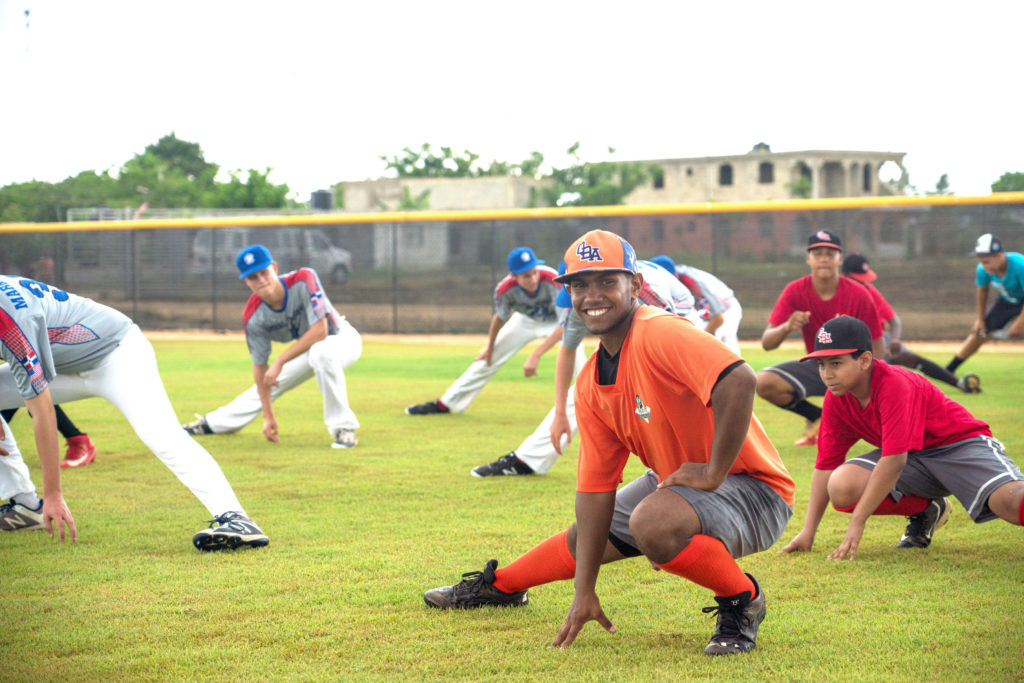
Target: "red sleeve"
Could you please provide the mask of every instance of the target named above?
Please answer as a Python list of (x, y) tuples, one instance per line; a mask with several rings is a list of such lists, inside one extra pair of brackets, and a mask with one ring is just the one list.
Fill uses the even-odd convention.
[(879, 315), (883, 323), (887, 322), (893, 319), (896, 315), (893, 309), (878, 289), (870, 285), (867, 285), (868, 290), (872, 297)]
[(786, 285), (775, 304), (770, 314), (768, 322), (769, 326), (776, 326), (786, 322), (794, 311), (798, 310), (799, 300), (798, 294), (803, 278), (793, 281)]
[(822, 470), (834, 470), (844, 463), (850, 448), (858, 441), (859, 437), (846, 427), (848, 420), (844, 415), (847, 409), (842, 400), (827, 391), (823, 401), (823, 410), (819, 429), (815, 469)]

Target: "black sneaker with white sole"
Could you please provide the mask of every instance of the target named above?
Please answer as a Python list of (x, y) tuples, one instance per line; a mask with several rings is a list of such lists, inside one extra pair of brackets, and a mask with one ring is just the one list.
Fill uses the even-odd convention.
[(716, 630), (704, 651), (706, 655), (728, 655), (748, 652), (755, 648), (757, 631), (766, 614), (766, 601), (762, 588), (752, 575), (745, 574), (753, 582), (757, 596), (751, 599), (749, 591), (727, 597), (715, 597), (716, 606), (702, 608), (702, 612), (717, 614)]
[(195, 414), (196, 419), (193, 421), (182, 425), (182, 428), (191, 435), (196, 436), (211, 434), (213, 433), (206, 420), (205, 416)]
[(441, 405), (439, 400), (435, 400), (426, 403), (410, 405), (405, 410), (406, 414), (411, 415), (447, 414), (451, 411), (446, 407)]
[(7, 531), (44, 529), (42, 510), (43, 503), (41, 498), (38, 507), (33, 509), (12, 500), (0, 507), (0, 530)]
[(471, 472), (474, 477), (530, 475), (534, 474), (534, 470), (520, 460), (513, 451), (498, 459), (492, 463), (474, 468)]
[(485, 566), (485, 570), (464, 573), (462, 581), (457, 585), (439, 587), (426, 592), (423, 599), (428, 606), (440, 609), (464, 609), (485, 606), (525, 606), (529, 603), (528, 590), (509, 594), (499, 590), (493, 586), (498, 560), (491, 559)]
[(193, 542), (196, 548), (202, 551), (215, 551), (228, 549), (232, 550), (242, 547), (262, 547), (268, 545), (269, 539), (253, 521), (240, 512), (226, 512), (211, 520), (209, 528), (202, 530), (194, 535)]
[(945, 497), (931, 500), (925, 510), (909, 517), (909, 523), (896, 548), (926, 548), (930, 545), (934, 531), (944, 525), (948, 519), (952, 509), (952, 503)]

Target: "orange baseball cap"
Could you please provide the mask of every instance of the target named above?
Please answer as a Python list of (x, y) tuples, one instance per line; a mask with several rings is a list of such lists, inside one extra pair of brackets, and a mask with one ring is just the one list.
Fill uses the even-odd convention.
[(635, 251), (629, 243), (614, 233), (602, 230), (593, 230), (586, 233), (575, 241), (565, 253), (566, 273), (555, 278), (557, 282), (564, 283), (577, 274), (601, 271), (623, 271), (631, 273), (637, 273), (637, 261)]

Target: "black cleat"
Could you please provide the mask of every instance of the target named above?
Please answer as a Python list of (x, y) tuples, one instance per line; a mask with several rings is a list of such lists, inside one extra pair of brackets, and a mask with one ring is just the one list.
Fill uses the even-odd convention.
[(485, 570), (464, 573), (462, 581), (457, 585), (439, 587), (426, 592), (423, 599), (428, 606), (440, 609), (463, 609), (479, 607), (487, 605), (496, 606), (525, 606), (529, 603), (528, 590), (509, 594), (499, 590), (492, 585), (495, 579), (495, 571), (497, 567), (497, 560), (491, 559), (485, 566)]
[(934, 531), (944, 525), (948, 519), (953, 506), (947, 498), (931, 499), (925, 510), (909, 517), (909, 523), (896, 548), (926, 548), (930, 545)]
[(191, 435), (196, 436), (211, 434), (213, 433), (206, 420), (205, 416), (195, 414), (196, 419), (189, 423), (182, 425), (184, 430)]
[(439, 401), (435, 400), (426, 403), (410, 405), (405, 410), (406, 414), (411, 415), (447, 414), (451, 411), (446, 407), (440, 405)]
[(749, 574), (745, 574), (754, 584), (757, 595), (752, 600), (748, 591), (729, 597), (715, 597), (717, 606), (703, 608), (701, 612), (717, 614), (716, 630), (704, 651), (708, 655), (728, 655), (748, 652), (756, 647), (756, 632), (766, 613), (766, 601), (763, 591), (755, 578)]
[(534, 474), (533, 470), (516, 456), (514, 450), (492, 463), (474, 468), (470, 473), (476, 477), (528, 475)]
[(966, 374), (957, 381), (957, 387), (964, 393), (972, 394), (981, 393), (980, 378), (974, 374)]
[(227, 549), (233, 550), (242, 547), (262, 547), (268, 545), (269, 539), (252, 520), (239, 512), (227, 512), (210, 521), (210, 527), (202, 530), (194, 535), (193, 542), (196, 548), (202, 551), (215, 551)]

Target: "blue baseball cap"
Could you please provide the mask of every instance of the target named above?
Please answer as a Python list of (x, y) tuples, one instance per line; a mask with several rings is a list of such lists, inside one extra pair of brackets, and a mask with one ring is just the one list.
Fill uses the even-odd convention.
[[(572, 309), (571, 296), (567, 287), (562, 286), (560, 289), (556, 299), (556, 306), (560, 308)], [(560, 276), (565, 274), (567, 266), (564, 260), (559, 264), (558, 271), (558, 275)]]
[(527, 271), (539, 265), (545, 264), (545, 261), (538, 259), (532, 249), (528, 247), (517, 247), (510, 252), (507, 258), (508, 271), (513, 274), (519, 274)]
[(676, 274), (676, 265), (670, 257), (666, 255), (659, 255), (650, 259), (651, 262), (661, 267), (670, 273), (674, 275)]
[(264, 245), (256, 244), (243, 248), (236, 257), (236, 264), (240, 272), (240, 280), (244, 279), (250, 275), (266, 268), (273, 263), (273, 259), (269, 250)]

